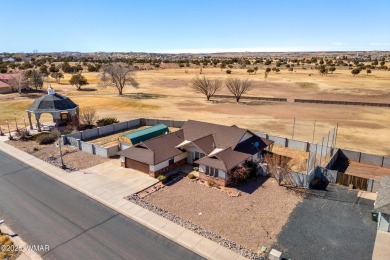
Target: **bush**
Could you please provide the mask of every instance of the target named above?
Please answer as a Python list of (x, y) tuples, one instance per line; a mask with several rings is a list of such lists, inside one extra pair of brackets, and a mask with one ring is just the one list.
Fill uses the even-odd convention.
[(226, 70), (227, 75), (228, 74), (231, 74), (233, 72), (230, 70)]
[(119, 123), (118, 119), (114, 117), (106, 117), (108, 118), (103, 118), (96, 121), (97, 126), (103, 126), (110, 125), (115, 123)]
[(22, 128), (24, 129), (19, 129), (17, 130), (15, 135), (21, 140), (25, 141), (29, 139), (30, 138), (30, 134), (28, 130), (29, 129), (26, 129)]
[(197, 178), (193, 175), (195, 174), (190, 173), (186, 176), (190, 179), (194, 179)]
[(43, 133), (39, 134), (39, 136), (35, 138), (36, 142), (41, 145), (45, 145), (54, 143), (57, 139), (59, 135), (59, 131), (56, 129), (55, 129), (50, 133)]
[(163, 184), (165, 184), (167, 181), (167, 177), (163, 175), (160, 175), (156, 178)]

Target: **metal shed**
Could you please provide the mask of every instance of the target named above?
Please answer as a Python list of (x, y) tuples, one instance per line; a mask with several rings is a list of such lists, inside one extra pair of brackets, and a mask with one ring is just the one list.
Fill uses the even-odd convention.
[(144, 129), (131, 133), (125, 135), (125, 137), (129, 139), (132, 145), (133, 144), (134, 145), (152, 138), (165, 134), (169, 133), (169, 129), (166, 125), (162, 124), (159, 124), (154, 126)]

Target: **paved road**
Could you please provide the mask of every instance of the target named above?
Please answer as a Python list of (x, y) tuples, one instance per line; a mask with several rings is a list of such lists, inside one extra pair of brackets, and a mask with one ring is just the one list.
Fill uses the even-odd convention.
[(6, 223), (30, 245), (50, 245), (50, 251), (39, 253), (46, 259), (201, 259), (201, 257), (194, 253), (118, 213), (75, 190), (28, 166), (0, 151), (0, 219), (5, 219)]

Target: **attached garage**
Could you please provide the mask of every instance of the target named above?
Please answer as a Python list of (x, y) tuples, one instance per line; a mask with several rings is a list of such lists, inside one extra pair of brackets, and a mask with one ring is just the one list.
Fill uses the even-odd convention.
[(149, 173), (149, 165), (129, 158), (126, 158), (125, 161), (125, 167), (127, 168), (131, 168), (145, 173)]

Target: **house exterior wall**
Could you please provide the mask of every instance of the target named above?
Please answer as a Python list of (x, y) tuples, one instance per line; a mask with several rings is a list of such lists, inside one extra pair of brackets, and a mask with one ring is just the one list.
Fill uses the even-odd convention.
[(185, 158), (181, 160), (174, 163), (174, 164), (166, 166), (167, 167), (161, 168), (161, 169), (154, 172), (150, 172), (149, 175), (156, 178), (157, 176), (162, 175), (171, 170), (175, 168), (186, 164), (187, 159)]
[(154, 165), (149, 165), (149, 169), (151, 173), (152, 172), (158, 171), (165, 167), (169, 166), (169, 160), (165, 160), (167, 161), (164, 161), (158, 164)]
[(1, 87), (0, 90), (0, 94), (11, 93), (12, 92), (12, 88), (10, 85), (9, 87), (7, 86), (3, 87)]
[(199, 165), (199, 178), (203, 179), (202, 178), (202, 176), (206, 176), (208, 178), (206, 178), (207, 180), (211, 178), (214, 179), (222, 179), (226, 182), (224, 182), (224, 187), (228, 178), (226, 172), (222, 170), (218, 169), (218, 178), (206, 175), (205, 173), (206, 171), (206, 166), (204, 165)]
[(199, 171), (199, 178), (206, 181), (212, 181), (217, 184), (221, 186), (227, 186), (227, 182), (226, 180), (222, 178), (218, 178), (209, 176), (204, 173)]
[(188, 145), (184, 147), (187, 151), (187, 163), (192, 164), (193, 162), (193, 156), (194, 152), (206, 153), (197, 147), (193, 145)]
[(179, 161), (187, 158), (187, 152), (185, 152), (181, 154), (174, 157), (174, 162), (178, 162)]
[(378, 224), (378, 229), (386, 232), (390, 232), (390, 215), (388, 215), (383, 213), (379, 213)]

